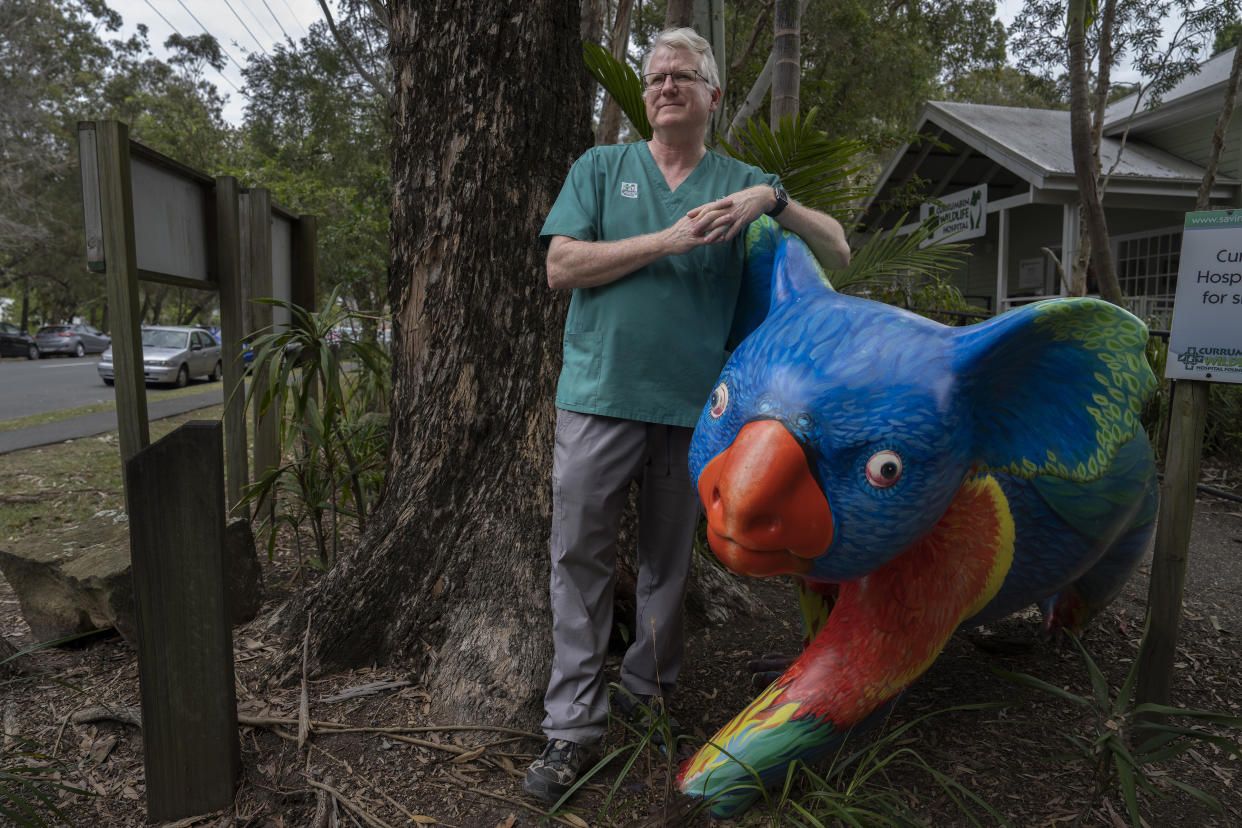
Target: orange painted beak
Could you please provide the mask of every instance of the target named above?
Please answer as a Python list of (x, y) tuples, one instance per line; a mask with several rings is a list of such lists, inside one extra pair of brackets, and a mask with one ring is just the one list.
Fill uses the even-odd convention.
[(827, 550), (833, 538), (833, 521), (830, 507), (810, 469), (805, 453), (793, 435), (777, 420), (760, 420), (743, 427), (732, 444), (708, 463), (699, 476), (698, 492), (708, 518), (707, 536), (712, 550), (725, 566), (735, 573), (756, 577), (810, 571), (813, 560)]

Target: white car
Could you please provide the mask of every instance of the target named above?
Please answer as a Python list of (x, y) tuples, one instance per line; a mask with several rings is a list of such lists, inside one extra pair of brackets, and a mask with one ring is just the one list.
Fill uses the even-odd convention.
[[(183, 388), (191, 377), (205, 376), (211, 381), (219, 381), (222, 376), (221, 346), (206, 329), (184, 326), (144, 326), (141, 331), (144, 378), (146, 382), (171, 384)], [(115, 377), (112, 350), (110, 346), (101, 356), (98, 366), (99, 374), (105, 385), (113, 385)]]

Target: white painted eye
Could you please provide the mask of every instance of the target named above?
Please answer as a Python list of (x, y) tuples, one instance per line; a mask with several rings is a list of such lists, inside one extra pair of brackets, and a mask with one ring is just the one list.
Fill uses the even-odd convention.
[(728, 389), (726, 383), (721, 383), (716, 388), (711, 395), (709, 413), (713, 419), (719, 419), (725, 412), (728, 406), (729, 398)]
[(902, 460), (896, 452), (889, 450), (885, 450), (876, 453), (868, 461), (866, 467), (866, 479), (874, 487), (882, 489), (889, 488), (898, 482), (902, 473)]

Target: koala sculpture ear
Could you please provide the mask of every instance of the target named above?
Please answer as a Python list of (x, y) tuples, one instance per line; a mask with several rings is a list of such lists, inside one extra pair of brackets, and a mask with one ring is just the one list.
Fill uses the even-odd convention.
[(784, 229), (768, 216), (762, 216), (749, 226), (746, 235), (746, 261), (738, 304), (730, 337), (730, 347), (734, 347), (763, 322), (775, 300), (774, 294), (779, 269), (791, 267), (788, 259), (790, 248), (796, 248), (801, 252), (795, 256), (794, 266), (802, 272), (809, 268), (820, 282), (820, 287), (832, 290), (826, 274), (805, 244), (798, 236)]
[(1066, 298), (1033, 303), (976, 325), (954, 330), (954, 367), (973, 414), (976, 454), (988, 469), (1028, 478), (1048, 475), (1084, 484), (1105, 474), (1119, 448), (1141, 430), (1140, 411), (1157, 384), (1143, 352), (1148, 335), (1145, 324), (1124, 309), (1098, 299)]

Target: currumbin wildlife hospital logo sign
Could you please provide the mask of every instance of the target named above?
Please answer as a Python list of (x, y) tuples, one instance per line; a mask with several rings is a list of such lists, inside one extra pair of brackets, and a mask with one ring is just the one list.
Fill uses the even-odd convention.
[(1186, 213), (1165, 376), (1171, 379), (1191, 379), (1242, 384), (1242, 209)]
[(986, 235), (987, 185), (983, 184), (972, 188), (947, 195), (925, 202), (920, 207), (920, 218), (924, 224), (930, 220), (936, 228), (920, 246), (926, 246), (947, 240), (956, 242)]

